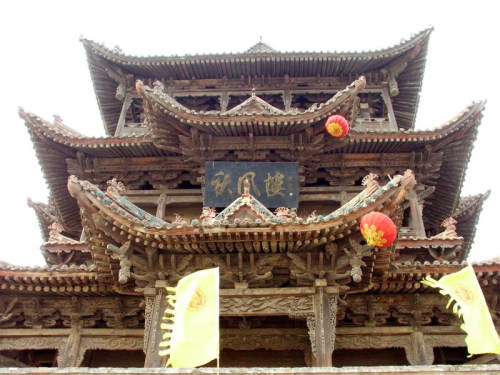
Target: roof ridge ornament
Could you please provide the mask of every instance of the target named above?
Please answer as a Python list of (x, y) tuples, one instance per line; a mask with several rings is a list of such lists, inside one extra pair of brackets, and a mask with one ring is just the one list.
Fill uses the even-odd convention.
[(245, 178), (244, 182), (243, 183), (244, 190), (242, 196), (244, 196), (246, 197), (250, 195), (250, 183), (248, 178)]
[(246, 54), (253, 53), (276, 53), (280, 52), (278, 51), (273, 48), (268, 44), (263, 42), (263, 39), (261, 35), (259, 38), (259, 42), (255, 44), (243, 53), (248, 53)]
[[(153, 83), (153, 89), (157, 89), (163, 91), (161, 92), (165, 92), (165, 87), (163, 83), (159, 80), (155, 80)], [(138, 83), (139, 81), (141, 85), (143, 84), (142, 81), (138, 80)]]
[(442, 221), (441, 227), (445, 228), (444, 231), (435, 236), (431, 238), (438, 239), (452, 239), (461, 237), (457, 234), (455, 224), (457, 224), (457, 221), (452, 217), (450, 217)]
[(362, 186), (364, 186), (366, 191), (367, 195), (371, 195), (373, 193), (380, 187), (377, 180), (378, 180), (379, 176), (378, 175), (373, 173), (369, 173), (369, 174), (365, 176), (362, 180)]
[(60, 115), (56, 114), (53, 115), (54, 121), (54, 125), (63, 125), (63, 121)]
[(119, 196), (121, 192), (125, 191), (125, 187), (122, 182), (118, 182), (116, 178), (114, 178), (106, 182), (108, 186), (106, 192), (106, 193), (114, 197)]
[(77, 243), (79, 242), (75, 240), (61, 234), (62, 233), (64, 229), (62, 225), (61, 224), (57, 222), (53, 222), (48, 228), (50, 230), (49, 234), (49, 238), (48, 242), (70, 243)]

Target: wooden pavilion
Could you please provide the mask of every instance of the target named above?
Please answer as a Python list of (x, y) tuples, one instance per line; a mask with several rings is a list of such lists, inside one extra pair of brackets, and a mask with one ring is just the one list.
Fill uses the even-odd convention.
[[(459, 321), (446, 307), (447, 299), (419, 282), (428, 274), (435, 278), (463, 269), (474, 238), (478, 216), (489, 192), (467, 197), (459, 196), (485, 102), (474, 102), (450, 121), (425, 132), (414, 127), (431, 28), (393, 47), (377, 51), (353, 53), (280, 53), (261, 41), (243, 53), (173, 57), (134, 57), (82, 39), (107, 136), (89, 138), (70, 128), (56, 115), (52, 123), (22, 109), (18, 111), (28, 130), (50, 191), (49, 203), (28, 202), (37, 215), (44, 242), (41, 248), (47, 266), (26, 267), (0, 263), (0, 363), (9, 367), (159, 367), (165, 362), (158, 354), (159, 326), (165, 303), (164, 287), (197, 270), (219, 266), (221, 274), (221, 367), (394, 366), (477, 363), (499, 363), (495, 355), (469, 359)], [(398, 229), (398, 239), (390, 247), (376, 248), (365, 244), (359, 230), (360, 217), (375, 210), (391, 216)], [(473, 264), (495, 323), (500, 326), (500, 259)], [(326, 119), (335, 113), (346, 117), (352, 129), (344, 139), (331, 138), (323, 129)]]

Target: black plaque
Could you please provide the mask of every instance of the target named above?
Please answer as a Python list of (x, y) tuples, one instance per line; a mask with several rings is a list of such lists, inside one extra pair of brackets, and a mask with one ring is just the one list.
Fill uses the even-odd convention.
[(205, 189), (204, 206), (209, 207), (226, 207), (243, 193), (243, 181), (248, 178), (250, 185), (250, 194), (267, 207), (272, 208), (282, 207), (295, 208), (298, 206), (298, 163), (288, 162), (206, 162), (205, 167)]

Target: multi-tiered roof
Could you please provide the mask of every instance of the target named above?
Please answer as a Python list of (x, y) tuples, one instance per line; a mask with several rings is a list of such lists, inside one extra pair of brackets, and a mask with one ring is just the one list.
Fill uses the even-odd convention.
[[(87, 137), (69, 127), (57, 116), (52, 123), (22, 109), (18, 112), (26, 124), (51, 194), (49, 204), (29, 202), (37, 214), (45, 243), (41, 247), (48, 266), (37, 269), (0, 264), (0, 291), (20, 296), (140, 296), (159, 279), (172, 284), (188, 272), (217, 265), (221, 268), (222, 288), (280, 288), (293, 286), (310, 287), (320, 278), (343, 293), (363, 296), (379, 294), (406, 295), (432, 292), (418, 282), (426, 275), (448, 274), (463, 267), (473, 241), (479, 212), (489, 193), (460, 198), (460, 192), (485, 102), (474, 102), (450, 121), (427, 131), (413, 129), (431, 30), (426, 30), (396, 46), (380, 51), (352, 53), (282, 53), (261, 41), (244, 53), (174, 57), (132, 57), (87, 40), (83, 41), (107, 136)], [(202, 206), (206, 161), (290, 161), (299, 163), (300, 199), (298, 211), (285, 206), (273, 212), (260, 202), (248, 185), (233, 203), (218, 210)], [(376, 210), (390, 215), (399, 229), (399, 238), (393, 246), (377, 250), (363, 244), (358, 227), (362, 215)], [(345, 139), (329, 138), (323, 131), (325, 119), (335, 113), (348, 118), (352, 129)], [(493, 294), (500, 278), (500, 265), (494, 261), (474, 265), (480, 281)], [(351, 300), (337, 318), (339, 324), (363, 324), (369, 318), (354, 314), (356, 301)], [(444, 313), (435, 306), (431, 315), (445, 325)], [(370, 324), (386, 325), (389, 317), (381, 314), (375, 324), (370, 315)], [(18, 323), (22, 321), (20, 304), (12, 313)], [(129, 315), (135, 325), (141, 324), (136, 309)], [(398, 324), (407, 324), (409, 319), (397, 317)], [(132, 297), (125, 303), (132, 309)]]

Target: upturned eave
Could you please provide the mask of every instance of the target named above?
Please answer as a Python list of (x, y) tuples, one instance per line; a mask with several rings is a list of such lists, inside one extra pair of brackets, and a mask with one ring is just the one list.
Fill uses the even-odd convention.
[(465, 239), (464, 248), (462, 254), (462, 259), (466, 260), (468, 256), (475, 237), (477, 226), (484, 202), (487, 200), (490, 195), (491, 191), (489, 190), (484, 193), (470, 196), (461, 197), (458, 205), (453, 214), (453, 218), (455, 218), (457, 222), (457, 232), (461, 234)]
[(141, 57), (126, 55), (119, 51), (109, 49), (93, 41), (81, 39), (87, 55), (90, 72), (106, 133), (114, 134), (123, 102), (115, 98), (116, 87), (127, 80), (127, 74), (141, 80), (146, 78), (172, 80), (215, 79), (224, 77), (237, 79), (248, 76), (293, 77), (316, 77), (320, 74), (325, 77), (349, 76), (354, 77), (387, 68), (396, 60), (411, 54), (412, 58), (406, 63), (405, 68), (398, 78), (399, 89), (400, 94), (393, 98), (393, 106), (399, 127), (411, 129), (414, 125), (425, 66), (428, 44), (432, 28), (429, 28), (392, 47), (375, 51), (353, 52), (292, 52), (240, 53), (186, 56), (161, 56)]
[[(255, 136), (285, 136), (301, 132), (308, 127), (312, 128), (319, 122), (334, 114), (340, 114), (348, 117), (351, 112), (355, 97), (365, 86), (366, 82), (365, 77), (361, 77), (327, 101), (307, 110), (301, 110), (293, 109), (289, 111), (282, 111), (276, 108), (268, 108), (264, 111), (256, 112), (247, 112), (243, 109), (234, 108), (225, 112), (216, 111), (202, 112), (188, 109), (166, 93), (158, 86), (151, 88), (138, 82), (136, 86), (139, 93), (143, 96), (149, 120), (148, 124), (154, 137), (161, 138), (164, 133), (180, 133), (187, 136), (192, 128), (217, 136), (243, 136), (251, 133)], [(247, 101), (258, 100), (258, 97), (250, 97)]]

